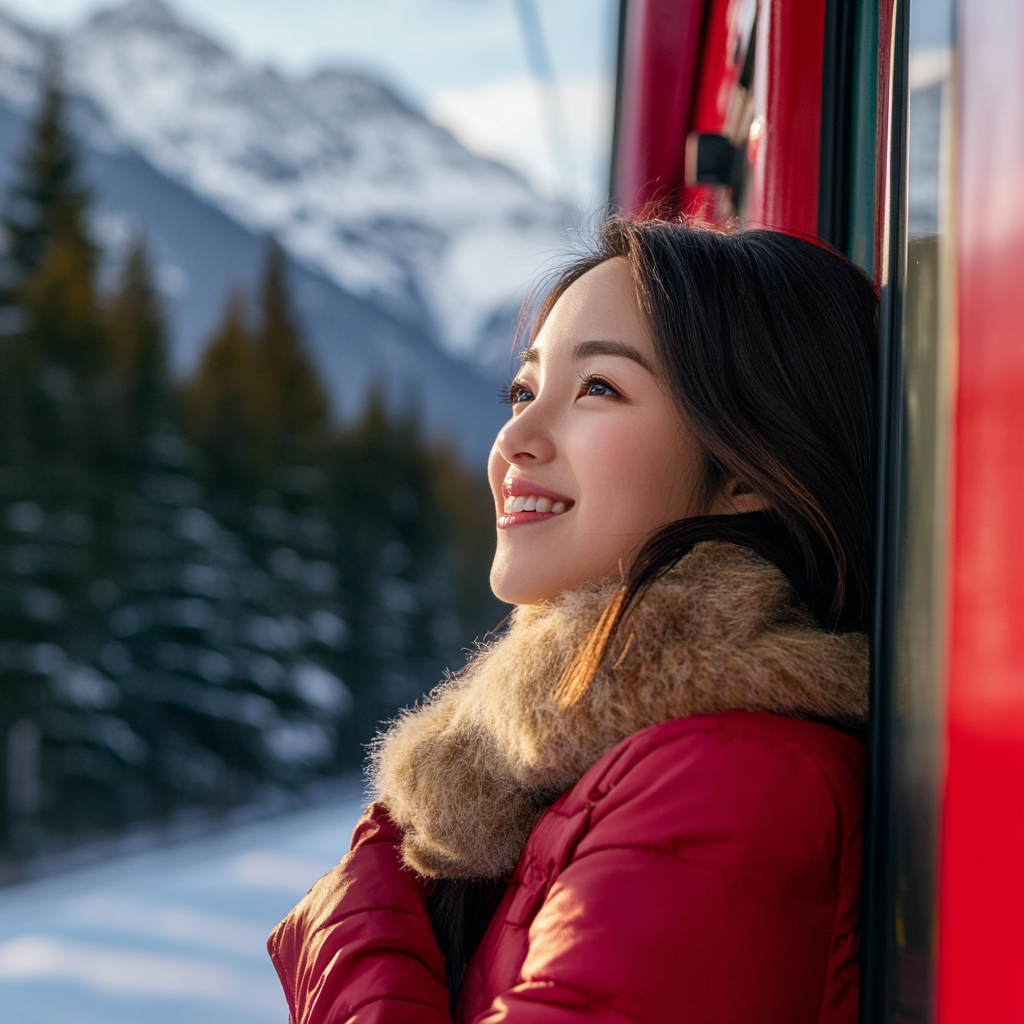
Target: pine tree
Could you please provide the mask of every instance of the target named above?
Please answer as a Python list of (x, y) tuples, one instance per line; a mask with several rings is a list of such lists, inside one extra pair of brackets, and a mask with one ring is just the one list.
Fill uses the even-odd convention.
[(48, 77), (38, 118), (5, 205), (4, 299), (10, 314), (0, 353), (0, 478), (4, 500), (0, 569), (0, 628), (3, 632), (1, 716), (12, 749), (27, 751), (24, 736), (37, 736), (36, 752), (24, 755), (42, 772), (34, 800), (22, 801), (11, 839), (28, 847), (39, 840), (41, 828), (58, 826), (73, 808), (84, 809), (93, 790), (77, 794), (64, 785), (63, 759), (70, 745), (97, 730), (119, 728), (106, 713), (117, 689), (86, 670), (94, 656), (101, 614), (91, 596), (101, 572), (102, 538), (111, 521), (114, 496), (106, 423), (110, 397), (104, 386), (108, 360), (96, 287), (97, 252), (87, 231), (88, 192), (79, 184), (74, 144), (66, 129), (63, 99), (55, 71)]
[[(287, 667), (288, 683), (282, 690), (300, 703), (287, 712), (297, 724), (309, 715), (328, 731), (333, 746), (328, 764), (338, 765), (338, 758), (352, 749), (354, 735), (348, 718), (349, 690), (339, 679), (348, 676), (346, 604), (337, 558), (337, 536), (329, 521), (324, 460), (331, 432), (329, 403), (313, 365), (291, 302), (285, 257), (277, 242), (269, 239), (260, 286), (257, 323), (254, 330), (249, 391), (261, 490), (245, 531), (251, 556), (273, 583), (263, 607), (268, 621), (300, 624), (301, 639), (291, 651), (277, 655)], [(331, 713), (332, 693), (339, 695), (345, 715)]]
[(465, 649), (497, 624), (503, 613), (487, 587), (487, 567), (494, 546), (491, 505), (485, 482), (467, 471), (455, 455), (423, 440), (414, 415), (395, 416), (380, 390), (372, 392), (361, 417), (339, 440), (332, 458), (332, 511), (337, 528), (343, 572), (352, 582), (352, 677), (356, 685), (357, 727), (361, 740), (371, 736), (377, 722), (434, 686), (446, 668), (458, 669)]
[(166, 351), (167, 344), (164, 312), (154, 284), (145, 243), (140, 235), (129, 247), (118, 285), (108, 304), (106, 319), (106, 335), (109, 352), (108, 356), (118, 416), (114, 429), (117, 435), (116, 448), (126, 468), (137, 467), (145, 445), (159, 429), (167, 429), (174, 416)]
[(228, 298), (223, 318), (193, 377), (181, 389), (188, 430), (204, 464), (203, 478), (209, 497), (206, 509), (220, 539), (218, 547), (236, 552), (235, 582), (217, 613), (226, 626), (219, 651), (231, 666), (230, 687), (271, 704), (258, 736), (250, 736), (249, 751), (267, 777), (293, 785), (335, 764), (343, 746), (350, 695), (337, 673), (347, 631), (335, 557), (335, 538), (322, 504), (325, 477), (321, 467), (329, 426), (327, 401), (306, 353), (301, 331), (291, 309), (281, 251), (270, 244), (254, 325), (247, 322), (243, 300), (237, 291)]
[(433, 684), (462, 648), (501, 614), (483, 587), (490, 537), (487, 491), (452, 455), (424, 443), (412, 417), (394, 417), (377, 394), (353, 429), (338, 432), (290, 302), (285, 255), (271, 241), (253, 317), (241, 292), (229, 295), (222, 320), (191, 379), (176, 388), (169, 377), (164, 316), (141, 238), (129, 249), (115, 293), (105, 299), (96, 292), (97, 251), (87, 232), (89, 195), (81, 185), (56, 75), (51, 74), (32, 136), (4, 209), (6, 241), (0, 288), (0, 354), (0, 723), (10, 770), (5, 843), (25, 853), (54, 835), (101, 831), (196, 804), (223, 807), (249, 798), (265, 783), (300, 786), (317, 774), (355, 765), (378, 719)]
[(289, 297), (284, 256), (280, 246), (272, 240), (268, 244), (255, 325), (248, 322), (243, 295), (235, 290), (228, 298), (222, 320), (206, 348), (198, 370), (182, 391), (191, 433), (209, 456), (211, 477), (237, 491), (255, 495), (264, 489), (281, 487), (281, 473), (296, 467), (311, 466), (319, 460), (330, 429), (329, 403), (311, 363)]
[(259, 444), (268, 466), (286, 466), (314, 462), (320, 457), (329, 426), (329, 404), (304, 347), (304, 343), (292, 309), (287, 286), (284, 254), (276, 241), (271, 240), (268, 245), (259, 301), (261, 316), (255, 339), (250, 397), (252, 402), (254, 423), (259, 433)]
[(442, 557), (451, 587), (451, 600), (433, 621), (432, 632), (438, 653), (451, 665), (458, 666), (461, 654), (473, 642), (495, 628), (508, 612), (508, 607), (495, 598), (490, 588), (489, 573), (495, 545), (493, 500), (485, 474), (468, 469), (458, 454), (445, 446), (431, 446), (427, 455), (435, 512), (443, 526)]
[(15, 288), (37, 275), (51, 256), (53, 242), (61, 238), (82, 234), (81, 228), (89, 195), (78, 181), (77, 158), (74, 144), (65, 124), (65, 103), (58, 69), (51, 65), (44, 80), (42, 101), (31, 139), (18, 164), (19, 176), (10, 189), (6, 211), (2, 219), (7, 241), (5, 260), (8, 266), (9, 284)]
[[(183, 571), (201, 546), (181, 532), (182, 515), (202, 502), (202, 489), (193, 474), (194, 454), (178, 427), (178, 412), (168, 371), (164, 312), (153, 281), (144, 242), (140, 236), (129, 246), (116, 288), (107, 303), (105, 319), (108, 362), (109, 431), (115, 505), (111, 529), (104, 534), (104, 577), (94, 585), (93, 598), (104, 614), (97, 642), (96, 667), (118, 690), (117, 714), (135, 740), (133, 758), (118, 766), (116, 785), (107, 787), (106, 827), (157, 816), (185, 803), (198, 802), (193, 779), (175, 763), (180, 712), (168, 704), (167, 684), (156, 655), (179, 631), (191, 595), (181, 589)], [(98, 785), (96, 766), (103, 752), (81, 745), (75, 748), (71, 770)], [(209, 765), (216, 757), (198, 746), (197, 763)], [(204, 791), (200, 802), (216, 802)]]
[(206, 474), (211, 485), (249, 498), (258, 485), (258, 464), (255, 456), (256, 448), (255, 415), (250, 390), (253, 367), (252, 339), (245, 320), (243, 296), (234, 290), (228, 297), (221, 322), (208, 343), (196, 372), (181, 389), (181, 399), (185, 415), (186, 428), (192, 440), (201, 448), (206, 460)]
[(97, 253), (86, 228), (87, 191), (80, 185), (73, 142), (65, 127), (64, 103), (55, 72), (51, 72), (45, 87), (40, 113), (19, 168), (19, 176), (9, 190), (2, 221), (7, 243), (3, 261), (4, 299), (15, 306), (17, 329), (9, 332), (3, 352), (5, 418), (17, 420), (5, 432), (5, 440), (21, 450), (22, 459), (29, 457), (32, 445), (48, 451), (63, 445), (74, 451), (79, 462), (91, 454), (84, 446), (95, 438), (80, 426), (89, 420), (96, 397), (92, 389), (103, 368), (103, 348), (95, 282)]

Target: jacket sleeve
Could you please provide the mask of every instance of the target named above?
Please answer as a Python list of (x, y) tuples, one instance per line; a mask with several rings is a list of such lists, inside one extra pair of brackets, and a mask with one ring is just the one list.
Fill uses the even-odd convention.
[(813, 765), (787, 749), (765, 751), (758, 743), (721, 735), (657, 749), (582, 813), (593, 818), (539, 906), (528, 925), (528, 950), (518, 982), (466, 1024), (631, 1024), (804, 1024), (857, 1018), (854, 986), (853, 1016), (822, 1014), (822, 999), (836, 915), (837, 813), (832, 790)]
[(366, 810), (354, 833), (351, 850), (334, 870), (322, 878), (268, 939), (268, 949), (286, 993), (292, 1024), (439, 1024), (451, 1021), (443, 959), (426, 910), (429, 883), (402, 865), (400, 854), (401, 835), (382, 808), (374, 803)]

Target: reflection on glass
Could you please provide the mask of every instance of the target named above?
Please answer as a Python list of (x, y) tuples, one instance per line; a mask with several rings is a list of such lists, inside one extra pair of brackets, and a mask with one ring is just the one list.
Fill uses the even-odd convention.
[(892, 691), (891, 756), (892, 783), (890, 836), (892, 917), (887, 1021), (924, 1022), (934, 1020), (935, 960), (937, 948), (937, 861), (942, 763), (942, 722), (944, 663), (945, 572), (952, 338), (949, 218), (953, 82), (952, 9), (948, 0), (913, 0), (910, 6), (910, 41), (905, 264), (902, 269), (903, 317), (899, 439), (898, 538), (896, 544), (897, 597)]

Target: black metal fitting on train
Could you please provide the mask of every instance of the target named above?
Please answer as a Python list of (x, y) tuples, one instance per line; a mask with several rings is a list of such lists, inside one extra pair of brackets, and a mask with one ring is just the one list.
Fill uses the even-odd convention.
[(687, 137), (685, 175), (686, 185), (716, 185), (729, 187), (732, 191), (734, 204), (739, 204), (745, 178), (746, 154), (745, 146), (734, 146), (728, 138), (718, 134), (692, 133)]

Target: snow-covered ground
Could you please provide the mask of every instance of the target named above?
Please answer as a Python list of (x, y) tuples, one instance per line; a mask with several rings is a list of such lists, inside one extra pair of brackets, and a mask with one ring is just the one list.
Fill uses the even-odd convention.
[(266, 935), (320, 876), (330, 870), (345, 851), (362, 806), (359, 789), (354, 783), (349, 796), (333, 803), (235, 829), (218, 835), (135, 855), (0, 891), (0, 1019), (6, 1024), (254, 1024), (287, 1021), (286, 1004), (265, 949)]

